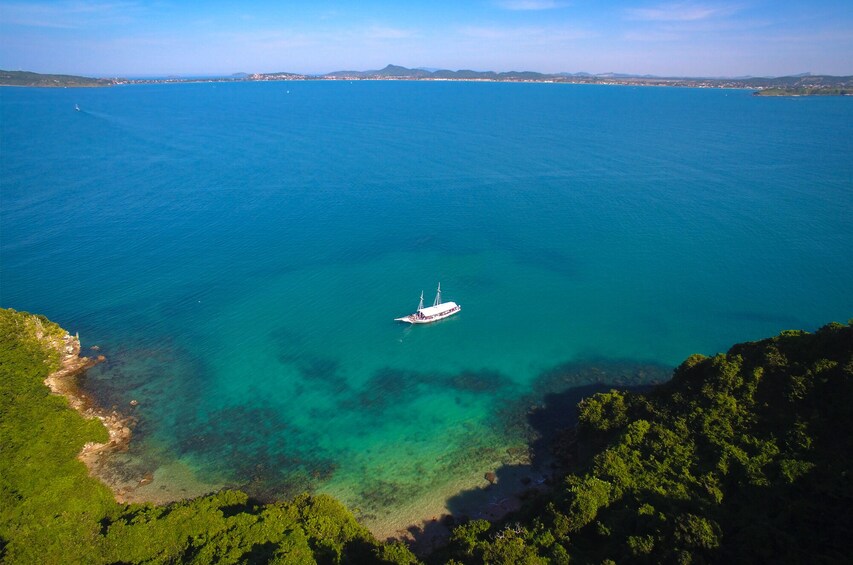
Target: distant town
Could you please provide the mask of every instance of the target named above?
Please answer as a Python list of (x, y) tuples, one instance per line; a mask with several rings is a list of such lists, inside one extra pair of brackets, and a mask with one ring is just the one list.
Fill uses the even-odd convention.
[(392, 65), (379, 70), (355, 71), (339, 71), (323, 74), (303, 74), (286, 72), (264, 73), (238, 73), (230, 76), (139, 78), (94, 78), (66, 75), (43, 74), (21, 71), (0, 71), (0, 86), (57, 87), (99, 87), (132, 84), (184, 83), (203, 82), (250, 82), (328, 80), (348, 81), (365, 80), (520, 82), (648, 86), (666, 86), (700, 88), (734, 88), (756, 90), (755, 94), (772, 96), (853, 95), (853, 76), (812, 75), (808, 73), (794, 76), (772, 77), (703, 78), (695, 77), (659, 77), (650, 75), (569, 73), (547, 74), (529, 71), (496, 72), (492, 71), (415, 69)]

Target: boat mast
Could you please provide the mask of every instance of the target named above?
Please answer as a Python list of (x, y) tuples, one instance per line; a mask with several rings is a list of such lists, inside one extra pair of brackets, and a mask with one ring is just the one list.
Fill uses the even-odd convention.
[(437, 306), (437, 305), (441, 304), (441, 294), (440, 283), (439, 281), (436, 297), (433, 306)]
[(423, 309), (424, 305), (423, 291), (422, 290), (420, 297), (419, 305), (418, 306), (417, 311), (419, 311)]

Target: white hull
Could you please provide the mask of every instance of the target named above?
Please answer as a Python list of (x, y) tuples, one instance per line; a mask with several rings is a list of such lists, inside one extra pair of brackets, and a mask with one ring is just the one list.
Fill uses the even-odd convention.
[(452, 316), (460, 311), (461, 307), (454, 302), (441, 302), (441, 287), (439, 283), (435, 300), (433, 305), (424, 309), (423, 300), (423, 292), (421, 292), (420, 301), (416, 312), (407, 316), (397, 318), (394, 320), (414, 324), (425, 324), (434, 322)]
[[(424, 315), (421, 310), (413, 314), (403, 317), (394, 320), (414, 324), (426, 324), (438, 321), (449, 317), (461, 311), (461, 307), (453, 303), (446, 303), (451, 308), (432, 315)], [(439, 307), (444, 305), (439, 305)]]

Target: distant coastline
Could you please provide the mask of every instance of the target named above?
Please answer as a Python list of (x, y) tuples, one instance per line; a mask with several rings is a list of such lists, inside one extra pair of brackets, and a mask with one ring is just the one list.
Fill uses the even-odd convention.
[(0, 86), (37, 87), (49, 87), (53, 88), (62, 87), (101, 87), (116, 85), (116, 79), (92, 78), (72, 75), (50, 74), (43, 74), (25, 71), (12, 71), (0, 70)]
[(413, 69), (388, 64), (384, 69), (361, 71), (339, 71), (323, 74), (303, 74), (286, 72), (264, 73), (239, 73), (231, 76), (205, 77), (125, 78), (95, 78), (67, 75), (42, 74), (22, 71), (0, 71), (0, 86), (45, 87), (103, 87), (132, 84), (198, 83), (303, 81), (310, 80), (351, 81), (372, 80), (434, 81), (551, 83), (638, 86), (666, 86), (696, 88), (752, 89), (759, 96), (844, 96), (853, 94), (853, 76), (804, 75), (777, 77), (710, 78), (694, 77), (661, 77), (648, 75), (569, 73), (548, 74), (528, 71), (508, 72), (461, 70), (456, 71)]
[(755, 91), (754, 96), (777, 97), (792, 97), (815, 96), (853, 96), (853, 88), (845, 88), (823, 87), (818, 88), (810, 87), (774, 87)]

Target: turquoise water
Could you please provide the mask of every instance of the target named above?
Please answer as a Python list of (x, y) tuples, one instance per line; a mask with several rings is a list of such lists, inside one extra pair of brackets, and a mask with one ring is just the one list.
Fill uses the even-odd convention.
[[(525, 462), (517, 453), (536, 435), (528, 410), (551, 394), (586, 385), (641, 384), (663, 378), (691, 352), (712, 353), (789, 328), (811, 329), (853, 315), (853, 100), (846, 98), (755, 98), (747, 91), (501, 83), (300, 82), (160, 85), (89, 89), (0, 89), (2, 188), (0, 299), (4, 307), (41, 312), (80, 335), (85, 346), (98, 345), (109, 361), (88, 373), (85, 387), (103, 403), (131, 412), (139, 419), (131, 452), (118, 461), (131, 473), (154, 472), (155, 483), (137, 491), (141, 498), (236, 484), (265, 497), (310, 489), (331, 492), (360, 509), (368, 523), (412, 519), (412, 500), (429, 499), (434, 507), (460, 488), (481, 483), (484, 471)], [(391, 321), (414, 310), (421, 289), (429, 302), (439, 280), (446, 299), (461, 303), (461, 314), (431, 326), (408, 327)]]

